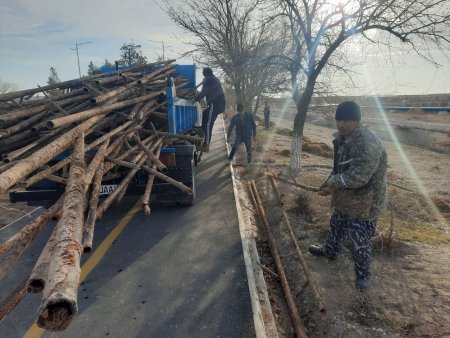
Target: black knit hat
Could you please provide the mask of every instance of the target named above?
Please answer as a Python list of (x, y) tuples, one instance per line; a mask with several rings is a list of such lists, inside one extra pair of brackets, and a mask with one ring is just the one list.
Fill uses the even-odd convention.
[(209, 67), (205, 67), (204, 69), (203, 67), (203, 76), (208, 76), (213, 75), (213, 70), (210, 68)]
[(359, 105), (354, 101), (346, 101), (339, 104), (336, 110), (335, 119), (338, 120), (349, 120), (360, 121), (361, 119), (361, 110)]

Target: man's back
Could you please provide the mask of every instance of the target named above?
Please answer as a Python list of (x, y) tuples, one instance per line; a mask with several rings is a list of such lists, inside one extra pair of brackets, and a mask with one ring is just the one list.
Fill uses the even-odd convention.
[(205, 96), (208, 104), (221, 101), (225, 101), (225, 98), (222, 86), (220, 81), (215, 75), (210, 75), (205, 77), (204, 83), (201, 91), (196, 98), (196, 102), (197, 101)]

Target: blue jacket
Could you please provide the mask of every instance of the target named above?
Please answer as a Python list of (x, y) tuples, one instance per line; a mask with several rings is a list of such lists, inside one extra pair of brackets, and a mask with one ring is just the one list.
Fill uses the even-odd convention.
[(239, 113), (233, 116), (229, 125), (227, 133), (227, 138), (230, 138), (234, 127), (236, 127), (236, 136), (243, 138), (249, 138), (256, 135), (256, 126), (255, 122), (251, 113), (245, 112), (242, 119)]
[(201, 92), (195, 97), (195, 101), (199, 101), (203, 98), (206, 97), (207, 104), (219, 102), (221, 101), (225, 101), (225, 97), (221, 83), (219, 79), (213, 75), (210, 75), (205, 77)]

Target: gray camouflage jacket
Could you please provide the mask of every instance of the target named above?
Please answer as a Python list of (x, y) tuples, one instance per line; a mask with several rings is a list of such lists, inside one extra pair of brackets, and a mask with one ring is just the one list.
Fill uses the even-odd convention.
[(334, 148), (334, 167), (330, 175), (323, 185), (333, 188), (332, 199), (332, 207), (337, 210), (354, 218), (367, 220), (371, 220), (375, 219), (384, 211), (386, 202), (386, 180), (385, 176), (387, 167), (387, 155), (384, 146), (379, 138), (369, 129), (365, 126), (359, 126), (346, 140), (343, 136), (338, 136), (333, 140)]

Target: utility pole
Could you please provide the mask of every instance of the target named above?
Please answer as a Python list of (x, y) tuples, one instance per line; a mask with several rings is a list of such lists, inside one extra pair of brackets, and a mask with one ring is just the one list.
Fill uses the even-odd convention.
[(68, 49), (72, 50), (76, 50), (78, 66), (79, 76), (81, 79), (81, 75), (80, 64), (79, 57), (78, 46), (79, 46), (83, 45), (88, 44), (93, 42), (85, 42), (81, 43), (75, 43), (75, 49), (71, 48)]
[(148, 38), (148, 41), (156, 43), (161, 43), (162, 45), (162, 61), (164, 61), (165, 55), (164, 57), (165, 53), (165, 48), (164, 41), (159, 41), (149, 40)]

